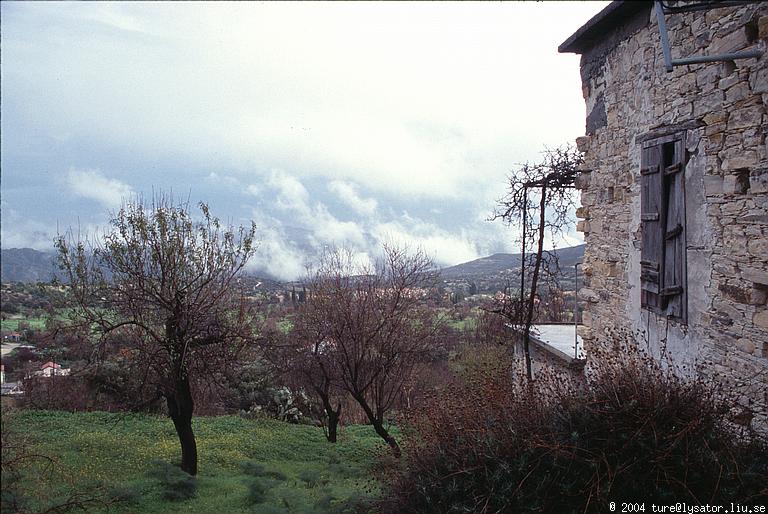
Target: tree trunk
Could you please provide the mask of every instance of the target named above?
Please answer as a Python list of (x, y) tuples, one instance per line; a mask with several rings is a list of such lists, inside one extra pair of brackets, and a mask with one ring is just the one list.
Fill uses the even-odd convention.
[(329, 396), (318, 389), (318, 393), (321, 399), (328, 421), (328, 430), (326, 436), (327, 440), (332, 443), (337, 443), (337, 431), (342, 409), (341, 403), (338, 404), (336, 410), (334, 410)]
[(341, 410), (341, 404), (339, 403), (335, 412), (329, 402), (329, 404), (326, 406), (326, 410), (328, 418), (328, 431), (327, 438), (329, 442), (333, 443), (337, 443), (337, 430), (340, 418)]
[(390, 447), (394, 456), (397, 458), (401, 457), (401, 450), (395, 438), (389, 434), (384, 426), (381, 418), (375, 415), (365, 399), (362, 395), (353, 395), (353, 398), (360, 404), (374, 428), (376, 432)]
[(401, 458), (401, 450), (395, 438), (389, 434), (381, 421), (373, 419), (372, 423), (377, 434), (385, 440), (390, 447), (395, 458)]
[[(522, 213), (522, 238), (521, 261), (521, 274), (520, 297), (520, 301), (521, 309), (525, 304), (525, 267), (527, 237), (527, 209)], [(529, 383), (532, 377), (531, 362), (529, 340), (529, 330), (524, 327), (521, 338), (524, 352), (524, 357), (526, 369), (526, 373)], [(527, 189), (525, 186), (523, 189), (527, 208)]]
[(172, 418), (181, 446), (182, 456), (181, 469), (193, 476), (197, 474), (197, 452), (196, 443), (191, 423), (194, 407), (188, 377), (176, 379), (173, 394), (166, 397), (170, 417)]
[(524, 338), (526, 357), (526, 371), (529, 384), (532, 378), (531, 360), (529, 350), (529, 342), (531, 327), (533, 323), (534, 306), (538, 282), (538, 278), (542, 260), (546, 215), (546, 184), (541, 186), (541, 194), (539, 211), (538, 244), (531, 284), (524, 329)]

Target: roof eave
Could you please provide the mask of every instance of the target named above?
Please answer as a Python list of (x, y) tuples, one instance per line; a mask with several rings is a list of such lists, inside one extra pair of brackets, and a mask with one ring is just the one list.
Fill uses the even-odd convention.
[(649, 9), (652, 3), (648, 1), (636, 1), (614, 0), (580, 28), (558, 47), (558, 53), (575, 53), (580, 54), (591, 47), (609, 31), (613, 28), (625, 22), (633, 15), (643, 9)]

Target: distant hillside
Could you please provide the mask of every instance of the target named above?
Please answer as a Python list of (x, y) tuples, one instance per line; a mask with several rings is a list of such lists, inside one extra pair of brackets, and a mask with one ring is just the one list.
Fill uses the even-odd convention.
[[(517, 254), (498, 253), (468, 262), (442, 269), (441, 278), (445, 284), (459, 286), (463, 283), (467, 285), (474, 284), (474, 288), (479, 292), (492, 293), (496, 291), (503, 290), (507, 282), (516, 283), (519, 279), (521, 256)], [(574, 264), (582, 259), (584, 254), (584, 245), (557, 249), (556, 251), (562, 275), (562, 287), (569, 288), (575, 273)]]
[[(441, 270), (441, 276), (444, 282), (458, 281), (468, 283), (475, 283), (480, 291), (495, 291), (508, 280), (515, 280), (519, 273), (520, 255), (499, 253), (450, 267)], [(1, 254), (1, 282), (49, 282), (58, 272), (55, 261), (55, 254), (25, 248), (23, 249), (2, 249)], [(573, 265), (584, 256), (584, 244), (573, 247), (558, 249), (557, 253), (564, 279), (567, 281), (573, 274)], [(281, 281), (251, 278), (264, 281), (263, 287), (270, 289), (280, 288)], [(269, 276), (263, 272), (257, 272), (257, 275)]]
[[(55, 254), (51, 252), (43, 252), (28, 248), (16, 249), (0, 249), (0, 260), (1, 264), (0, 275), (0, 282), (20, 282), (24, 283), (49, 282), (55, 277), (62, 281), (62, 273), (57, 267)], [(262, 273), (245, 275), (255, 288), (258, 282), (260, 288), (268, 290), (275, 290), (282, 289), (282, 283), (271, 278), (258, 277), (266, 274)]]
[(43, 252), (28, 248), (17, 249), (2, 249), (0, 252), (0, 280), (3, 282), (47, 282), (51, 281), (58, 270), (55, 261), (55, 256), (53, 253)]
[(520, 265), (520, 254), (514, 254), (498, 253), (490, 256), (484, 257), (471, 261), (446, 268), (441, 269), (441, 277), (447, 279), (466, 278), (501, 273), (507, 271), (511, 272), (519, 269)]
[[(483, 276), (500, 273), (507, 271), (518, 271), (520, 266), (521, 256), (520, 254), (497, 253), (490, 256), (481, 258), (471, 261), (442, 269), (440, 274), (444, 278), (465, 278), (475, 276)], [(555, 252), (558, 257), (561, 269), (573, 267), (576, 262), (583, 258), (584, 252), (584, 245), (577, 246), (559, 249)]]

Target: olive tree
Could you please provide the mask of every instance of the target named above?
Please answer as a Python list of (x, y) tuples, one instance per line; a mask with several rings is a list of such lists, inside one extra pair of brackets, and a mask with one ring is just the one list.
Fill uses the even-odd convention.
[(308, 301), (300, 305), (291, 331), (282, 338), (286, 342), (281, 346), (282, 351), (273, 353), (280, 359), (280, 366), (293, 386), (304, 390), (316, 397), (322, 410), (318, 413), (322, 421), (327, 440), (332, 443), (337, 442), (338, 428), (342, 413), (342, 398), (346, 393), (340, 388), (337, 380), (338, 370), (335, 361), (335, 348), (330, 342), (330, 333), (323, 313)]
[[(374, 266), (357, 265), (349, 252), (339, 251), (327, 252), (309, 284), (307, 300), (298, 313), (302, 323), (314, 337), (313, 344), (307, 351), (315, 361), (318, 383), (328, 383), (336, 389), (348, 393), (362, 408), (377, 434), (386, 441), (395, 456), (400, 456), (399, 444), (386, 427), (386, 416), (401, 400), (408, 382), (430, 355), (439, 337), (440, 320), (424, 305), (428, 290), (435, 285), (432, 261), (421, 251), (409, 253), (405, 249), (384, 246), (383, 255)], [(327, 403), (328, 415), (333, 416), (333, 407)]]
[(210, 373), (235, 355), (250, 339), (251, 307), (243, 294), (238, 294), (238, 275), (254, 251), (255, 226), (241, 227), (223, 226), (204, 204), (199, 204), (200, 216), (193, 217), (188, 203), (175, 203), (172, 197), (157, 195), (148, 205), (138, 199), (127, 203), (113, 215), (105, 232), (89, 239), (70, 232), (56, 239), (60, 267), (69, 281), (78, 319), (98, 336), (99, 343), (117, 334), (133, 347), (131, 353), (136, 370), (158, 397), (164, 398), (181, 445), (181, 469), (192, 475), (197, 473), (197, 449), (191, 422), (195, 404), (189, 380), (196, 374)]

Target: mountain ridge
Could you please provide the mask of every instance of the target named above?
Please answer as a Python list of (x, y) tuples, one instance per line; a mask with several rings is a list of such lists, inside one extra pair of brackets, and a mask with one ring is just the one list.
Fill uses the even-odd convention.
[[(55, 253), (36, 250), (29, 248), (0, 249), (0, 281), (5, 282), (48, 282), (58, 275)], [(518, 276), (520, 265), (520, 254), (498, 253), (440, 269), (442, 280), (468, 280), (486, 278), (497, 275), (508, 276)], [(579, 245), (572, 247), (561, 248), (555, 251), (560, 261), (560, 267), (566, 274), (568, 268), (572, 268), (575, 263), (583, 257), (584, 251), (584, 245)], [(264, 275), (263, 271), (249, 273), (258, 276)]]
[[(441, 269), (441, 274), (443, 278), (465, 277), (477, 274), (486, 274), (490, 272), (495, 272), (514, 271), (519, 270), (521, 261), (521, 254), (500, 253), (496, 253), (489, 256), (483, 257), (470, 261)], [(569, 267), (573, 267), (576, 262), (583, 258), (585, 244), (570, 247), (560, 248), (553, 251), (558, 257), (561, 270), (564, 270)]]

